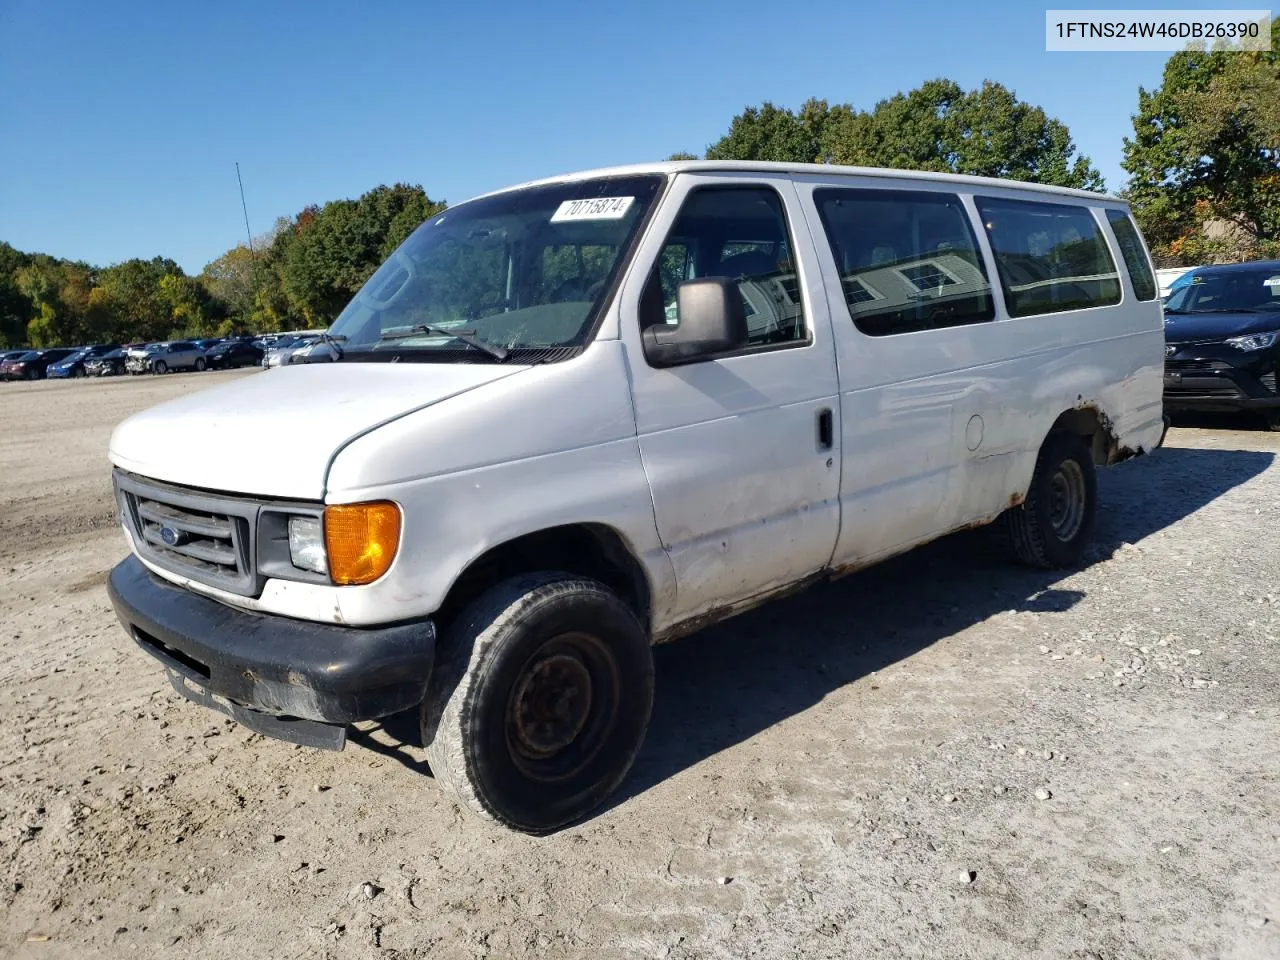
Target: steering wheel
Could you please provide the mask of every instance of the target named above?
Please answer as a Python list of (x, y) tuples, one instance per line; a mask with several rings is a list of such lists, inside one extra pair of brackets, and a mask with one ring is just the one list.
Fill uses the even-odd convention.
[(594, 301), (605, 286), (606, 279), (597, 280), (584, 287), (585, 279), (580, 277), (575, 277), (564, 281), (555, 288), (549, 296), (548, 302), (585, 301)]
[(574, 277), (563, 281), (552, 290), (548, 297), (548, 303), (557, 303), (583, 299), (582, 278)]

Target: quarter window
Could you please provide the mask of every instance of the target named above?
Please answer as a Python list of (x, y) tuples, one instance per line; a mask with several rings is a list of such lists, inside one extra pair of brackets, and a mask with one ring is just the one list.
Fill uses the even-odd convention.
[(841, 277), (844, 298), (854, 325), (862, 332), (874, 337), (991, 321), (994, 317), (991, 287), (968, 215), (957, 195), (930, 191), (883, 190), (832, 188), (815, 190), (814, 200)]
[(707, 187), (691, 191), (666, 241), (650, 281), (650, 289), (660, 290), (661, 305), (647, 293), (642, 323), (679, 323), (677, 290), (682, 281), (710, 277), (728, 277), (736, 279), (747, 323), (750, 347), (793, 345), (808, 342), (809, 336), (786, 217), (778, 193), (767, 187)]
[(1129, 214), (1121, 210), (1109, 209), (1107, 214), (1133, 285), (1136, 298), (1140, 301), (1150, 301), (1156, 298), (1157, 290), (1155, 279), (1138, 231)]
[(1084, 206), (976, 197), (976, 203), (993, 251), (1008, 311), (1014, 318), (1119, 304), (1121, 292), (1117, 269), (1090, 209)]

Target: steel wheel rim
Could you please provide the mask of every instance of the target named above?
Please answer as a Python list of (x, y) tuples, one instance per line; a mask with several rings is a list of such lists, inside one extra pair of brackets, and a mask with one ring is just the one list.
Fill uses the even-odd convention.
[(511, 761), (524, 775), (535, 781), (550, 783), (571, 777), (593, 761), (601, 752), (617, 722), (620, 681), (618, 667), (608, 647), (598, 638), (586, 633), (567, 633), (548, 640), (529, 658), (512, 685), (506, 712), (506, 741)]
[(1077, 535), (1083, 525), (1087, 496), (1084, 470), (1075, 460), (1066, 460), (1061, 463), (1051, 479), (1050, 492), (1050, 524), (1058, 538), (1063, 541), (1069, 541)]

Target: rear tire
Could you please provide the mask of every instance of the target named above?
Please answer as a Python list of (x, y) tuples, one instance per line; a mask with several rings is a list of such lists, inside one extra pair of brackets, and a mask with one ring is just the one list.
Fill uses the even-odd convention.
[(80, 367), (75, 367), (77, 368), (73, 368), (72, 374), (71, 374), (73, 378), (81, 378), (87, 375), (84, 369)]
[(1026, 499), (1020, 506), (1008, 509), (998, 521), (1006, 548), (1019, 561), (1029, 566), (1042, 569), (1070, 567), (1079, 562), (1092, 536), (1096, 516), (1097, 498), (1096, 473), (1090, 448), (1084, 438), (1074, 434), (1058, 433), (1049, 435), (1041, 449)]
[(627, 774), (644, 739), (652, 709), (653, 665), (649, 640), (635, 614), (614, 593), (598, 582), (565, 574), (541, 573), (512, 578), (490, 589), (461, 613), (439, 646), (431, 686), (421, 712), (422, 733), (429, 765), (438, 782), (452, 793), (461, 806), (484, 818), (526, 833), (545, 834), (587, 815), (609, 796)]
[(197, 358), (194, 364), (194, 368), (196, 372), (201, 372), (205, 370), (206, 366), (206, 361), (202, 358)]
[(1265, 421), (1270, 432), (1280, 432), (1280, 411), (1267, 411), (1265, 415)]

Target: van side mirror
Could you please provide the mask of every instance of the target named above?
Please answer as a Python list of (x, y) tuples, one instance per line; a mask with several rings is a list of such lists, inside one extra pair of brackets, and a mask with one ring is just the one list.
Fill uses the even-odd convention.
[(680, 322), (674, 325), (659, 323), (648, 326), (642, 332), (643, 349), (649, 362), (655, 366), (671, 366), (701, 361), (745, 347), (748, 341), (748, 331), (740, 293), (736, 281), (726, 277), (709, 277), (682, 282), (676, 290)]

